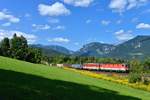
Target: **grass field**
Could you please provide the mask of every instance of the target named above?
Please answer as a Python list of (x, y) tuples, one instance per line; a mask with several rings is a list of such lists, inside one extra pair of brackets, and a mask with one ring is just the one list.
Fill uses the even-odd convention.
[(82, 75), (78, 73), (73, 72), (59, 68), (45, 66), (43, 65), (33, 64), (25, 62), (7, 58), (3, 57), (0, 57), (0, 100), (142, 100), (150, 100), (150, 92), (148, 92), (136, 89), (119, 84), (103, 80), (97, 79), (90, 77)]

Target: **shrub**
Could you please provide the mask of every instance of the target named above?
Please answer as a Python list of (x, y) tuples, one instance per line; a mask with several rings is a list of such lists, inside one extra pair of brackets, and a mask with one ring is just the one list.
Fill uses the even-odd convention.
[(138, 73), (130, 73), (129, 76), (129, 82), (132, 83), (140, 82), (141, 80), (141, 75)]

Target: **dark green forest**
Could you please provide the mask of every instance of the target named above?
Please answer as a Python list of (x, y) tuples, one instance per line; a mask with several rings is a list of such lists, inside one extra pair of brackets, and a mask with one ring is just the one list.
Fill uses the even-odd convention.
[(17, 59), (26, 61), (34, 63), (40, 63), (41, 61), (42, 55), (40, 50), (38, 49), (32, 48), (31, 49), (28, 45), (27, 41), (25, 37), (21, 36), (20, 37), (15, 34), (14, 34), (12, 39), (7, 38), (7, 37), (3, 39), (0, 43), (0, 55), (2, 56), (9, 57)]

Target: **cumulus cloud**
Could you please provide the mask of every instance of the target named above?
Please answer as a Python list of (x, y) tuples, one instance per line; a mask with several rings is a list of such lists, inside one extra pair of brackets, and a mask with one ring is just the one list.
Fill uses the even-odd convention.
[(14, 37), (13, 36), (15, 32), (18, 36), (22, 36), (21, 35), (25, 37), (28, 41), (29, 44), (31, 44), (35, 42), (37, 38), (36, 36), (32, 34), (28, 34), (23, 32), (11, 30), (12, 31), (6, 30), (1, 30), (0, 28), (0, 42), (3, 38), (7, 37), (10, 38)]
[(132, 39), (134, 37), (132, 33), (132, 31), (125, 31), (122, 29), (116, 32), (115, 33), (116, 38), (120, 41), (126, 41)]
[(0, 11), (0, 20), (5, 20), (12, 23), (17, 23), (21, 20), (20, 19), (12, 15), (9, 14), (8, 15), (6, 11), (2, 11), (1, 13)]
[(51, 28), (50, 26), (46, 24), (44, 25), (42, 25), (32, 24), (32, 27), (36, 30), (47, 30)]
[(66, 38), (60, 37), (55, 37), (57, 38), (49, 39), (48, 40), (49, 42), (53, 42), (62, 43), (66, 43), (70, 42), (70, 40)]
[(150, 24), (142, 23), (139, 24), (135, 27), (138, 29), (150, 29)]
[(109, 3), (109, 8), (110, 8), (117, 12), (121, 13), (127, 10), (131, 10), (130, 9), (138, 7), (143, 5), (147, 3), (149, 0), (111, 0), (110, 5)]
[(110, 8), (118, 12), (123, 12), (124, 11), (127, 4), (127, 0), (111, 0), (110, 5), (109, 3), (109, 8)]
[(103, 25), (109, 25), (110, 23), (110, 21), (108, 20), (102, 20), (101, 23)]
[(64, 3), (68, 4), (79, 7), (87, 7), (94, 1), (92, 0), (63, 0), (64, 2)]
[(40, 15), (45, 16), (57, 16), (66, 15), (70, 15), (71, 11), (70, 13), (70, 10), (65, 7), (62, 3), (58, 2), (55, 3), (51, 5), (39, 4), (38, 8)]

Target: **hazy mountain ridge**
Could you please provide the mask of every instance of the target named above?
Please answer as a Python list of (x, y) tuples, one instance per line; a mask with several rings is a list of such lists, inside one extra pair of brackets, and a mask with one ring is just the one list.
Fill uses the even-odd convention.
[(133, 58), (137, 58), (142, 59), (146, 57), (150, 56), (150, 36), (138, 36), (134, 38), (121, 44), (117, 45), (115, 49), (108, 54), (108, 57), (111, 56), (109, 57), (122, 58), (128, 59)]
[(71, 51), (61, 46), (53, 45), (45, 45), (37, 44), (33, 44), (35, 45), (31, 45), (31, 47), (36, 48), (38, 48), (42, 50), (43, 55), (49, 56), (53, 56), (64, 55), (70, 55), (74, 52), (72, 51)]
[(84, 56), (92, 56), (103, 57), (107, 54), (110, 53), (114, 48), (115, 50), (115, 46), (110, 44), (106, 44), (97, 42), (94, 42), (87, 44), (82, 47), (81, 49), (76, 52), (75, 51), (75, 55)]
[(65, 55), (82, 56), (87, 56), (104, 57), (118, 58), (127, 59), (135, 58), (141, 59), (145, 58), (149, 56), (150, 56), (150, 36), (138, 36), (134, 38), (118, 45), (114, 45), (110, 44), (95, 42), (89, 43), (85, 45), (80, 49), (78, 51), (74, 52), (68, 49), (61, 46), (55, 45), (43, 46), (45, 45), (33, 45), (33, 47), (43, 48), (41, 49), (45, 52), (44, 53), (51, 55), (51, 54), (56, 55)]

